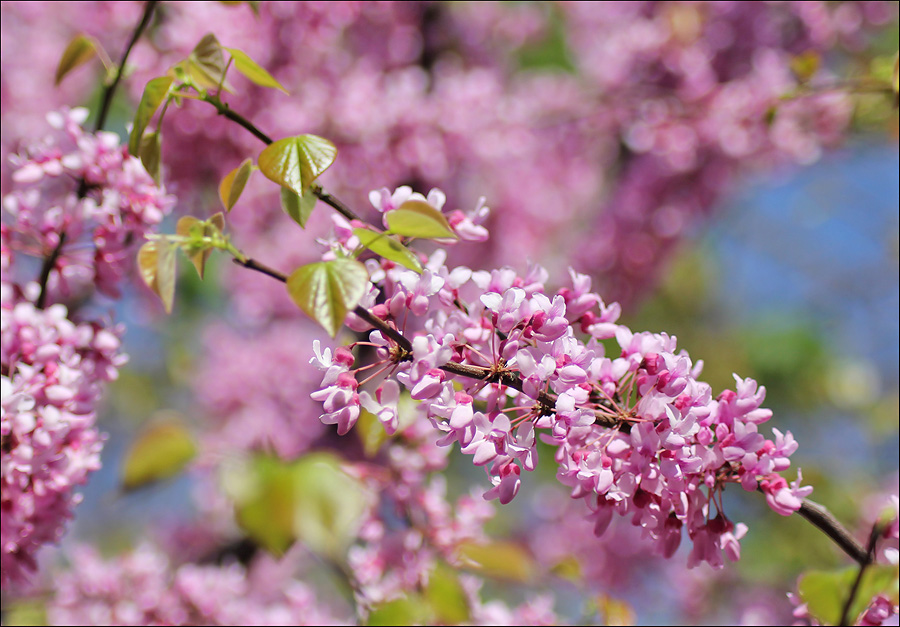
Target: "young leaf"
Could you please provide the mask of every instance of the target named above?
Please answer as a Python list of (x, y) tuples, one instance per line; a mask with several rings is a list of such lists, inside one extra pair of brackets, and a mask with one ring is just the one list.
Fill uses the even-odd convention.
[[(801, 577), (798, 586), (798, 591), (802, 599), (808, 606), (810, 613), (823, 624), (835, 625), (839, 623), (844, 604), (848, 598), (858, 572), (858, 567), (850, 567), (836, 571), (810, 571)], [(876, 594), (885, 594), (897, 601), (897, 567), (886, 565), (870, 565), (864, 574), (848, 616), (851, 624), (855, 624), (856, 620)]]
[(325, 329), (334, 338), (343, 324), (348, 312), (356, 306), (367, 291), (369, 278), (365, 266), (356, 260), (340, 258), (330, 261), (313, 263), (299, 268), (290, 275), (287, 282), (287, 289), (290, 295), (302, 310)]
[(276, 555), (281, 555), (299, 538), (314, 552), (340, 562), (347, 548), (356, 535), (363, 513), (368, 505), (368, 498), (362, 484), (342, 471), (338, 460), (332, 454), (316, 453), (289, 463), (275, 457), (259, 456), (224, 478), (226, 490), (235, 502), (237, 522), (251, 538)]
[(421, 274), (422, 266), (417, 256), (407, 248), (397, 239), (385, 233), (379, 233), (366, 228), (356, 228), (352, 231), (358, 238), (363, 246), (384, 258), (393, 261)]
[(55, 76), (55, 85), (59, 85), (62, 80), (70, 71), (87, 62), (97, 54), (97, 45), (94, 39), (82, 34), (77, 34), (70, 42), (64, 51), (60, 59)]
[(140, 157), (142, 164), (147, 172), (148, 172), (158, 184), (160, 179), (161, 143), (160, 133), (154, 131), (145, 135), (141, 142), (140, 153)]
[(176, 227), (176, 233), (182, 237), (189, 238), (187, 244), (183, 244), (182, 247), (202, 279), (204, 275), (205, 265), (211, 253), (212, 246), (203, 239), (212, 235), (216, 232), (220, 233), (224, 228), (224, 215), (220, 212), (215, 214), (204, 222), (192, 216), (184, 216), (178, 220)]
[(174, 298), (176, 261), (176, 244), (163, 240), (153, 240), (144, 244), (138, 252), (138, 263), (141, 275), (145, 283), (161, 298), (166, 312), (171, 313)]
[(281, 206), (288, 215), (304, 229), (308, 219), (315, 207), (318, 199), (310, 187), (301, 196), (287, 188), (281, 187)]
[(248, 158), (224, 177), (219, 186), (219, 197), (226, 211), (230, 211), (239, 199), (242, 192), (253, 170), (253, 164), (252, 159)]
[(333, 163), (337, 150), (329, 140), (313, 135), (303, 135), (287, 138), (274, 142), (261, 152), (258, 159), (258, 165), (263, 174), (271, 180), (301, 195), (305, 192), (312, 182)]
[(129, 153), (135, 156), (139, 154), (144, 131), (160, 105), (165, 99), (173, 80), (171, 76), (162, 76), (150, 80), (145, 87), (136, 112), (131, 133), (129, 139)]
[(126, 490), (131, 490), (177, 475), (192, 460), (197, 451), (195, 443), (191, 434), (176, 416), (169, 415), (150, 424), (139, 433), (125, 457), (122, 473), (122, 487)]
[(287, 95), (289, 92), (268, 72), (251, 59), (248, 55), (239, 49), (224, 47), (231, 55), (236, 69), (251, 81), (256, 84), (265, 87), (278, 89)]
[(216, 88), (223, 82), (226, 65), (221, 46), (214, 34), (210, 33), (203, 37), (191, 53), (185, 63), (185, 68), (196, 87), (202, 90)]
[(430, 239), (445, 238), (458, 239), (443, 214), (426, 202), (418, 200), (407, 200), (396, 209), (388, 212), (385, 215), (391, 233), (406, 237), (412, 237)]
[(460, 546), (460, 554), (463, 560), (470, 562), (475, 566), (476, 570), (485, 576), (504, 579), (526, 583), (533, 580), (537, 572), (537, 567), (535, 561), (525, 549), (517, 544), (510, 542), (495, 542), (487, 544), (477, 544), (473, 542), (467, 542)]
[(437, 619), (436, 623), (447, 625), (455, 625), (469, 622), (471, 618), (468, 599), (465, 590), (459, 580), (457, 573), (445, 564), (439, 563), (434, 570), (430, 573), (424, 595)]
[(389, 438), (382, 424), (376, 416), (364, 408), (361, 408), (359, 418), (354, 430), (362, 442), (364, 451), (367, 457), (374, 458), (380, 449), (383, 443)]

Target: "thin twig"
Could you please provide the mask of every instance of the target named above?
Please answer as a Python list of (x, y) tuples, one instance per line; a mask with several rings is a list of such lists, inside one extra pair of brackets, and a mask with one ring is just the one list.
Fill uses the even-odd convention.
[(864, 575), (869, 565), (873, 563), (875, 550), (879, 536), (881, 535), (881, 527), (877, 521), (873, 526), (870, 534), (866, 554), (866, 560), (860, 563), (859, 569), (847, 599), (843, 606), (839, 625), (844, 626), (849, 625), (850, 615), (851, 609), (859, 590)]
[[(206, 96), (202, 100), (214, 106), (219, 114), (236, 123), (267, 145), (273, 144), (272, 138), (262, 131), (246, 118), (229, 107), (227, 103), (223, 103), (217, 96)], [(319, 185), (312, 185), (311, 190), (320, 200), (334, 209), (348, 220), (361, 220), (361, 218), (344, 203), (336, 197), (326, 191)]]
[(821, 530), (839, 546), (844, 552), (861, 565), (867, 564), (870, 559), (869, 552), (853, 536), (824, 506), (809, 500), (804, 500), (798, 513), (802, 517)]
[[(121, 80), (126, 62), (136, 42), (149, 24), (153, 12), (158, 0), (149, 0), (145, 6), (142, 18), (132, 34), (116, 70), (113, 81), (108, 85), (104, 87), (100, 108), (94, 127), (94, 134), (104, 128), (114, 94)], [(38, 309), (42, 309), (46, 306), (47, 294), (47, 286), (50, 275), (60, 256), (67, 237), (64, 231), (60, 233), (58, 243), (51, 252), (43, 261), (38, 281), (39, 285), (39, 294), (35, 304)], [(77, 198), (82, 199), (86, 196), (88, 189), (87, 182), (82, 178), (78, 184)]]
[(139, 38), (150, 22), (154, 10), (158, 0), (149, 0), (145, 6), (141, 21), (133, 33), (129, 42), (116, 69), (115, 75), (110, 85), (104, 89), (101, 105), (95, 125), (94, 131), (95, 133), (103, 129), (112, 101), (115, 92), (122, 77), (126, 63), (132, 49)]

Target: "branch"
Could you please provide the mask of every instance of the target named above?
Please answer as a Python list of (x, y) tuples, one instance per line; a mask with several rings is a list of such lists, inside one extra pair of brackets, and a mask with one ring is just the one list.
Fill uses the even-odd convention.
[[(116, 90), (121, 80), (125, 65), (133, 47), (150, 22), (157, 0), (150, 0), (146, 3), (141, 20), (135, 29), (118, 65), (112, 82), (104, 87), (99, 113), (94, 128), (94, 133), (103, 129)], [(63, 230), (60, 234), (58, 243), (51, 253), (44, 259), (39, 276), (39, 293), (36, 303), (37, 309), (42, 309), (46, 306), (47, 292), (47, 285), (50, 275), (60, 256), (67, 237)], [(88, 188), (86, 181), (82, 178), (79, 184), (77, 194), (79, 199), (83, 199), (86, 195)]]
[(861, 565), (867, 565), (871, 560), (871, 555), (835, 517), (823, 506), (807, 499), (803, 501), (798, 514), (825, 533), (830, 538), (848, 555)]
[[(233, 110), (217, 96), (205, 95), (202, 100), (214, 106), (219, 114), (236, 123), (267, 145), (272, 144), (274, 140), (246, 118)], [(362, 221), (362, 219), (344, 203), (334, 196), (326, 191), (319, 185), (312, 185), (311, 190), (321, 201), (335, 209), (348, 220), (357, 220)]]
[(867, 568), (873, 561), (877, 541), (881, 533), (881, 526), (876, 522), (871, 530), (866, 554), (866, 561), (862, 562), (847, 599), (843, 607), (839, 625), (844, 626), (848, 625), (849, 615), (858, 592), (865, 572)]
[[(510, 371), (495, 371), (489, 368), (452, 362), (448, 362), (439, 368), (446, 373), (493, 383), (500, 383), (524, 393), (524, 384), (518, 373)], [(396, 329), (374, 315), (361, 305), (353, 309), (355, 314), (376, 328), (392, 340), (407, 353), (412, 353), (412, 343)], [(251, 258), (233, 258), (234, 263), (246, 268), (262, 273), (283, 283), (287, 282), (288, 277), (283, 273)], [(536, 400), (541, 404), (543, 411), (551, 413), (555, 411), (556, 397), (549, 393), (541, 391)], [(608, 428), (627, 427), (611, 417), (597, 412), (595, 420), (597, 424)], [(407, 355), (404, 360), (410, 359), (412, 355)]]
[(126, 62), (130, 54), (133, 47), (150, 22), (157, 0), (149, 0), (145, 6), (142, 18), (132, 35), (117, 67), (115, 75), (111, 84), (104, 89), (101, 105), (95, 125), (94, 132), (102, 130), (111, 105), (114, 94), (122, 77)]

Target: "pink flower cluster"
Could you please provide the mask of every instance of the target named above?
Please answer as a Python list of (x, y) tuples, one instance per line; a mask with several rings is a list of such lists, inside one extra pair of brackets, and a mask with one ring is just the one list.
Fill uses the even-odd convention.
[[(380, 329), (370, 332), (369, 341), (323, 351), (317, 346), (313, 362), (324, 374), (320, 388), (311, 397), (323, 403), (322, 421), (344, 434), (355, 424), (363, 407), (377, 416), (390, 434), (396, 428), (399, 381), (420, 404), (445, 446), (457, 442), (463, 452), (485, 469), (493, 486), (484, 495), (508, 504), (520, 489), (522, 471), (533, 471), (538, 461), (537, 437), (556, 447), (557, 478), (589, 506), (598, 536), (607, 528), (614, 514), (629, 518), (669, 558), (679, 546), (684, 530), (693, 542), (690, 567), (704, 561), (721, 568), (724, 555), (737, 561), (746, 525), (731, 523), (722, 509), (721, 492), (729, 482), (764, 492), (771, 509), (785, 516), (797, 510), (812, 488), (802, 487), (800, 475), (790, 484), (777, 473), (786, 470), (797, 445), (790, 433), (773, 429), (774, 439), (767, 439), (758, 428), (773, 415), (761, 406), (766, 392), (752, 380), (736, 377), (736, 388), (714, 396), (709, 385), (699, 379), (702, 362), (695, 363), (666, 333), (635, 333), (617, 322), (620, 306), (606, 304), (591, 288), (591, 279), (570, 269), (571, 286), (547, 294), (547, 272), (535, 265), (523, 276), (508, 268), (488, 272), (444, 265), (445, 253), (441, 249), (430, 257), (421, 275), (386, 262), (368, 261), (373, 288), (362, 303), (387, 325), (408, 336), (406, 347)], [(357, 374), (374, 370), (388, 375), (372, 394), (361, 389)], [(355, 367), (354, 346), (374, 346), (377, 362)], [(328, 254), (348, 243), (351, 231), (339, 228)], [(347, 323), (356, 330), (367, 326), (353, 314)], [(429, 198), (443, 198), (433, 190)]]
[(191, 564), (175, 565), (163, 554), (146, 544), (129, 553), (107, 563), (92, 549), (82, 546), (71, 556), (75, 569), (59, 578), (56, 597), (48, 608), (50, 624), (125, 625), (321, 625), (346, 624), (346, 618), (335, 617), (328, 608), (318, 602), (315, 592), (305, 584), (287, 575), (271, 558), (261, 557), (248, 567), (235, 563), (220, 566)]
[(65, 109), (47, 115), (48, 122), (57, 131), (55, 135), (32, 145), (21, 154), (10, 157), (14, 167), (12, 178), (18, 187), (3, 199), (3, 208), (14, 220), (5, 233), (6, 244), (11, 250), (48, 258), (60, 245), (48, 288), (58, 296), (54, 300), (79, 296), (93, 286), (106, 295), (118, 296), (118, 285), (133, 266), (135, 246), (172, 208), (173, 198), (155, 183), (138, 160), (129, 156), (116, 134), (105, 132), (90, 135), (81, 128), (88, 114), (86, 109)]
[[(58, 541), (79, 497), (74, 491), (100, 464), (101, 437), (95, 427), (95, 408), (106, 382), (113, 380), (126, 358), (120, 351), (121, 327), (102, 322), (78, 322), (74, 312), (93, 286), (114, 297), (127, 270), (133, 267), (137, 243), (170, 210), (173, 200), (155, 184), (138, 160), (128, 156), (113, 133), (88, 134), (81, 128), (87, 110), (77, 109), (50, 114), (48, 120), (58, 133), (12, 158), (15, 168), (12, 177), (19, 187), (3, 199), (3, 209), (13, 220), (0, 229), (3, 278), (0, 287), (2, 394), (2, 462), (0, 468), (3, 587), (24, 579), (35, 567), (35, 553), (40, 546)], [(21, 254), (37, 257), (42, 265), (54, 260), (44, 287), (33, 280), (40, 264), (18, 263)], [(70, 308), (59, 301), (71, 297)], [(40, 308), (41, 296), (48, 307)]]
[(74, 491), (100, 464), (101, 437), (95, 429), (95, 405), (101, 394), (103, 383), (114, 379), (125, 358), (119, 351), (121, 328), (107, 329), (96, 323), (75, 324), (67, 318), (66, 306), (58, 304), (41, 311), (30, 302), (13, 299), (8, 285), (4, 282), (0, 318), (2, 378), (2, 416), (0, 422), (3, 455), (0, 464), (0, 509), (3, 513), (0, 534), (3, 587), (25, 578), (27, 572), (35, 569), (35, 553), (40, 546), (57, 541), (80, 498)]

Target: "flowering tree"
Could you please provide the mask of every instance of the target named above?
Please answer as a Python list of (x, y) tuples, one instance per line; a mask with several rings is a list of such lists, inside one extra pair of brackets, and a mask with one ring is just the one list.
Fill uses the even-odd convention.
[[(56, 82), (96, 55), (108, 66), (93, 132), (84, 131), (87, 110), (63, 108), (47, 118), (56, 134), (11, 156), (2, 235), (3, 587), (22, 596), (38, 568), (37, 549), (60, 538), (82, 485), (101, 464), (95, 405), (124, 363), (121, 327), (93, 311), (137, 273), (175, 317), (178, 255), (188, 258), (202, 278), (216, 251), (235, 262), (224, 278), (226, 319), (209, 321), (191, 384), (206, 415), (198, 443), (183, 421), (168, 418), (145, 427), (126, 458), (121, 487), (130, 491), (190, 469), (200, 485), (195, 518), (108, 562), (88, 546), (72, 549), (70, 572), (53, 577), (46, 618), (57, 623), (187, 624), (306, 623), (552, 623), (569, 620), (546, 592), (509, 604), (484, 598), (486, 578), (529, 583), (566, 572), (596, 599), (585, 611), (591, 620), (628, 621), (628, 608), (608, 593), (659, 556), (681, 569), (737, 561), (748, 526), (728, 515), (723, 494), (730, 485), (785, 517), (802, 516), (857, 563), (850, 570), (807, 573), (798, 584), (795, 617), (818, 622), (879, 624), (897, 612), (897, 495), (868, 520), (867, 541), (860, 541), (810, 495), (799, 470), (783, 476), (799, 444), (763, 405), (766, 388), (736, 374), (734, 390), (716, 391), (701, 378), (702, 367), (669, 334), (634, 330), (619, 321), (623, 309), (651, 290), (676, 245), (712, 208), (738, 175), (773, 163), (810, 162), (848, 129), (854, 92), (870, 91), (888, 107), (896, 101), (896, 71), (843, 85), (819, 65), (822, 53), (839, 45), (859, 50), (869, 30), (892, 17), (885, 4), (761, 6), (757, 3), (610, 5), (311, 4), (234, 7), (147, 4), (91, 7), (98, 34), (72, 38), (56, 68)], [(497, 508), (510, 507), (530, 475), (548, 472), (570, 495), (532, 529), (531, 547), (485, 531)], [(104, 130), (120, 83), (138, 97), (127, 142)], [(460, 453), (487, 473), (469, 494), (451, 495), (450, 465)], [(625, 544), (640, 547), (615, 574), (591, 570), (592, 558)], [(29, 97), (4, 78), (4, 119), (29, 120)], [(560, 264), (511, 267), (524, 250), (538, 259), (564, 240), (570, 252)], [(126, 49), (114, 64), (99, 41), (101, 32), (121, 32)], [(31, 5), (4, 5), (4, 24), (26, 24)], [(177, 203), (161, 181), (178, 190), (182, 214), (172, 228), (157, 228)], [(261, 35), (249, 34), (233, 11), (252, 11)], [(471, 211), (448, 210), (450, 201), (471, 196)], [(222, 210), (204, 212), (211, 188), (217, 191)], [(534, 70), (529, 54), (537, 58), (566, 72)], [(133, 76), (122, 82), (130, 58), (140, 58)]]

